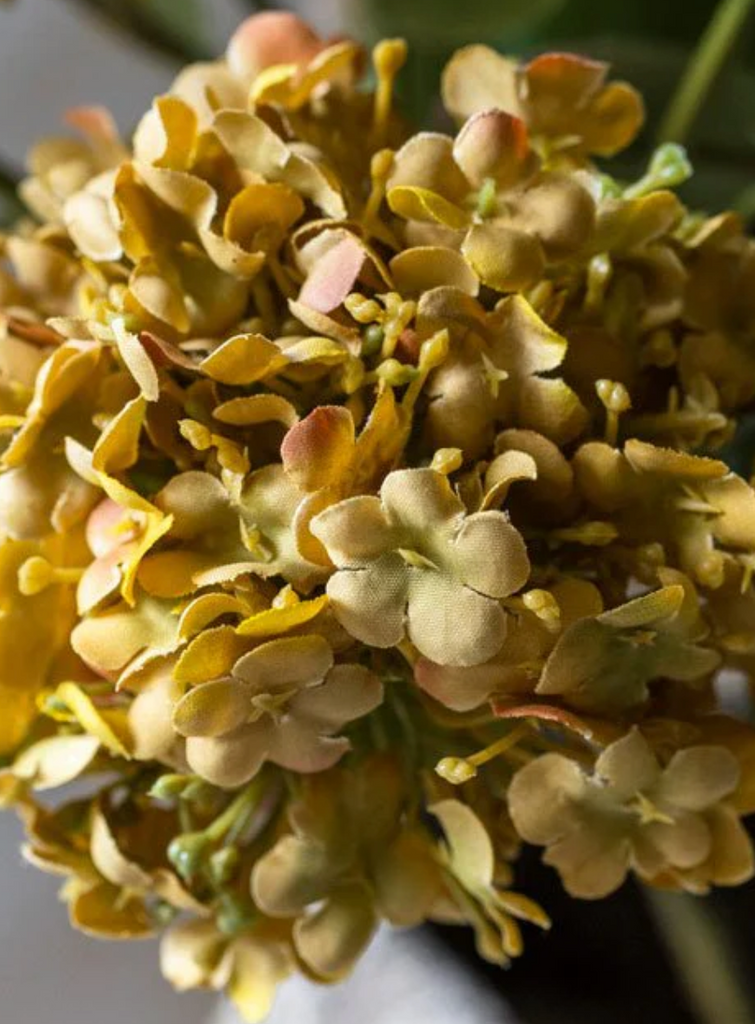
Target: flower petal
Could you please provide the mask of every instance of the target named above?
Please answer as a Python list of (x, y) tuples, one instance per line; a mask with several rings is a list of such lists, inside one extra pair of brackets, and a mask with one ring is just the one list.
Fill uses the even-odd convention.
[(530, 566), (526, 545), (520, 533), (509, 521), (505, 514), (497, 511), (485, 511), (468, 516), (453, 541), (454, 561), (459, 577), (467, 586), (484, 595), (495, 598), (504, 598), (522, 588), (529, 578)]
[(539, 240), (524, 232), (494, 223), (473, 224), (467, 233), (462, 246), (462, 253), (482, 283), (500, 292), (516, 292), (525, 290), (541, 279), (545, 268), (545, 259)]
[(321, 732), (335, 731), (346, 723), (368, 714), (381, 704), (383, 697), (383, 687), (379, 678), (365, 667), (357, 664), (343, 664), (332, 667), (323, 684), (305, 689), (295, 696), (290, 704), (290, 712), (301, 719), (305, 719)]
[(424, 656), (440, 664), (459, 666), (477, 665), (487, 661), (500, 650), (506, 635), (506, 617), (500, 605), (441, 573), (419, 569), (410, 569), (407, 611), (407, 631), (411, 640)]
[(738, 759), (729, 750), (721, 746), (695, 746), (676, 752), (664, 771), (656, 792), (661, 799), (689, 811), (703, 811), (732, 794), (739, 782), (740, 770)]
[(337, 619), (346, 630), (356, 639), (379, 648), (393, 647), (403, 639), (405, 607), (407, 594), (407, 576), (403, 561), (398, 555), (388, 554), (363, 569), (342, 570), (330, 578), (327, 585), (327, 592)]
[(272, 640), (257, 647), (240, 658), (234, 665), (233, 674), (248, 686), (254, 694), (274, 693), (320, 681), (324, 678), (333, 665), (333, 655), (329, 644), (321, 636), (302, 636)]
[(334, 981), (344, 977), (351, 971), (359, 957), (371, 940), (377, 925), (377, 919), (371, 897), (366, 887), (360, 883), (354, 883), (335, 890), (321, 908), (309, 917), (299, 918), (294, 927), (294, 939), (297, 950), (302, 959), (316, 975), (326, 980)]
[(220, 737), (189, 737), (186, 742), (186, 756), (191, 769), (207, 781), (222, 788), (234, 789), (246, 783), (256, 775), (267, 757), (273, 725), (269, 720), (263, 719), (257, 722), (242, 726), (234, 732)]
[(393, 548), (396, 538), (379, 498), (369, 495), (361, 495), (331, 505), (312, 519), (310, 523), (310, 530), (324, 546), (333, 562), (340, 567), (356, 567), (374, 559)]
[(173, 713), (173, 725), (178, 733), (187, 737), (194, 736), (213, 737), (222, 736), (234, 730), (246, 722), (251, 712), (251, 695), (242, 683), (232, 680), (219, 680), (197, 685), (183, 696), (176, 706)]

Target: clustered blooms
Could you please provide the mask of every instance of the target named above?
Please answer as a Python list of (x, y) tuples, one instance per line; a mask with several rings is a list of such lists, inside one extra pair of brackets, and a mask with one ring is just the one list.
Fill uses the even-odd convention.
[(755, 729), (722, 713), (755, 669), (755, 490), (716, 456), (755, 397), (755, 246), (733, 214), (710, 218), (686, 209), (672, 190), (690, 171), (679, 147), (662, 146), (638, 182), (617, 182), (595, 163), (629, 145), (642, 124), (642, 101), (629, 85), (608, 81), (605, 64), (553, 53), (519, 66), (480, 45), (457, 52), (443, 73), (443, 103), (458, 133), (410, 132), (393, 107), (393, 84), (406, 55), (401, 40), (382, 41), (371, 54), (374, 90), (363, 87), (369, 56), (351, 39), (323, 40), (293, 15), (264, 13), (242, 25), (222, 61), (188, 67), (142, 119), (129, 147), (101, 108), (71, 111), (78, 138), (44, 140), (32, 151), (22, 193), (31, 215), (0, 240), (0, 609), (0, 802), (17, 808), (27, 827), (26, 857), (62, 877), (72, 924), (94, 935), (127, 938), (163, 932), (162, 969), (176, 988), (225, 988), (248, 1022), (264, 1018), (278, 983), (295, 970), (324, 983), (347, 976), (382, 920), (405, 927), (427, 919), (472, 924), (481, 955), (500, 964), (522, 952), (521, 920), (548, 927), (546, 913), (514, 887), (520, 842), (538, 844), (570, 893), (592, 899), (614, 891), (631, 871), (649, 884), (699, 893), (751, 877), (754, 854), (739, 817), (755, 810)]

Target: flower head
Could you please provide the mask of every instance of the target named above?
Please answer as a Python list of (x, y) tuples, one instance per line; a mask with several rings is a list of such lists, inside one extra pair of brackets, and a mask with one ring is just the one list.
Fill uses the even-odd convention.
[(506, 616), (498, 601), (519, 589), (527, 580), (529, 566), (523, 540), (502, 512), (485, 512), (468, 516), (442, 473), (422, 469), (397, 471), (388, 475), (377, 497), (368, 496), (349, 499), (327, 509), (312, 521), (311, 527), (339, 570), (330, 580), (327, 589), (337, 617), (353, 636), (376, 647), (395, 647), (406, 635), (424, 655), (446, 664), (478, 664), (500, 649), (506, 634)]

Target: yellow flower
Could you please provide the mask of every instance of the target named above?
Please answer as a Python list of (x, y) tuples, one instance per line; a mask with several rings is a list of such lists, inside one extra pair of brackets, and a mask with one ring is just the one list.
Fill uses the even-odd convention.
[(393, 211), (408, 222), (408, 233), (415, 223), (432, 229), (414, 236), (460, 249), (469, 266), (482, 284), (503, 292), (525, 290), (542, 276), (547, 262), (556, 262), (570, 255), (586, 241), (593, 226), (593, 200), (576, 178), (538, 170), (539, 160), (530, 149), (525, 124), (501, 110), (490, 110), (473, 115), (454, 140), (439, 134), (421, 133), (409, 141), (395, 156), (393, 170), (387, 184), (387, 202)]
[(293, 939), (298, 954), (318, 977), (332, 982), (348, 974), (373, 935), (379, 915), (396, 925), (412, 925), (423, 919), (439, 893), (442, 884), (430, 837), (420, 825), (402, 824), (401, 814), (404, 797), (398, 764), (390, 757), (375, 755), (356, 766), (312, 778), (306, 783), (301, 796), (288, 810), (292, 833), (283, 836), (255, 865), (252, 875), (252, 891), (256, 903), (267, 913), (278, 918), (294, 918)]
[(166, 979), (180, 992), (197, 988), (226, 991), (244, 1021), (250, 1024), (260, 1024), (271, 1011), (276, 988), (294, 969), (293, 957), (284, 935), (275, 929), (262, 925), (232, 938), (225, 936), (212, 921), (190, 920), (173, 925), (163, 937), (160, 953), (161, 970)]
[(372, 711), (382, 702), (382, 685), (370, 671), (356, 664), (335, 665), (330, 647), (322, 637), (307, 635), (267, 641), (241, 657), (234, 665), (231, 677), (203, 683), (189, 690), (174, 707), (173, 720), (175, 730), (187, 738), (186, 757), (192, 769), (212, 783), (226, 787), (240, 786), (252, 778), (266, 760), (298, 772), (320, 771), (337, 762), (350, 747), (348, 739), (334, 736), (343, 725)]
[(458, 50), (444, 70), (442, 87), (444, 104), (453, 117), (461, 121), (478, 112), (496, 106), (523, 119), (530, 131), (543, 145), (578, 159), (593, 154), (609, 157), (629, 145), (641, 127), (644, 115), (641, 97), (631, 86), (623, 82), (605, 83), (609, 65), (566, 53), (548, 53), (540, 55), (526, 65), (518, 65), (485, 46), (475, 45)]
[(311, 523), (312, 532), (322, 542), (339, 571), (328, 582), (327, 591), (339, 622), (357, 639), (376, 647), (393, 647), (406, 636), (426, 656), (442, 664), (473, 665), (485, 661), (500, 649), (506, 634), (506, 616), (498, 601), (524, 586), (530, 571), (524, 540), (503, 513), (492, 511), (468, 515), (443, 475), (430, 469), (400, 470), (386, 476), (378, 497), (368, 496), (350, 498), (321, 512)]
[[(666, 766), (662, 768), (639, 729), (635, 729), (600, 753), (592, 774), (588, 774), (574, 761), (559, 754), (545, 754), (519, 770), (509, 789), (509, 806), (515, 826), (525, 840), (547, 847), (544, 859), (558, 870), (569, 893), (589, 899), (607, 895), (622, 884), (630, 867), (648, 881), (666, 872), (683, 888), (685, 873), (711, 860), (711, 882), (717, 882), (713, 844), (727, 834), (716, 827), (716, 816), (722, 813), (735, 831), (742, 829), (735, 814), (727, 811), (724, 801), (735, 792), (739, 779), (738, 760), (723, 746), (696, 746), (677, 751)], [(734, 840), (742, 850), (737, 867), (723, 883), (728, 884), (753, 876), (753, 859), (751, 845)]]

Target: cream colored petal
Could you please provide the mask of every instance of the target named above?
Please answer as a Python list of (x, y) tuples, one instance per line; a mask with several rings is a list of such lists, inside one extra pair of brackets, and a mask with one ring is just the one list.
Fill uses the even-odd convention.
[(304, 911), (307, 906), (323, 899), (331, 886), (334, 873), (341, 866), (334, 862), (331, 849), (304, 837), (289, 835), (283, 837), (264, 855), (255, 863), (251, 878), (251, 891), (256, 905), (265, 913), (275, 917), (293, 917)]
[(332, 732), (348, 722), (366, 715), (381, 704), (383, 697), (383, 687), (379, 677), (363, 666), (356, 664), (341, 664), (331, 669), (322, 685), (307, 688), (296, 695), (290, 703), (290, 712), (300, 720), (305, 720), (320, 732)]
[(537, 170), (538, 162), (536, 155), (530, 150), (526, 126), (523, 121), (499, 109), (489, 109), (473, 115), (464, 125), (454, 142), (454, 157), (470, 181), (479, 188), (487, 179), (491, 179), (503, 190), (509, 189), (530, 177)]
[(281, 767), (302, 774), (324, 771), (336, 764), (351, 747), (349, 740), (339, 737), (321, 736), (313, 725), (287, 714), (270, 733), (268, 759)]
[(200, 368), (211, 378), (225, 384), (238, 385), (248, 385), (276, 372), (286, 365), (287, 360), (278, 347), (262, 335), (250, 333), (237, 335), (226, 340), (209, 354), (200, 364)]
[(643, 735), (637, 728), (633, 728), (628, 734), (606, 748), (597, 759), (595, 766), (595, 774), (609, 784), (617, 799), (622, 800), (630, 799), (654, 786), (660, 777), (660, 767), (657, 760)]
[(415, 927), (427, 918), (442, 889), (443, 881), (433, 846), (427, 835), (420, 832), (403, 829), (397, 840), (384, 849), (380, 850), (373, 867), (372, 877), (376, 890), (376, 901), (382, 915), (392, 924), (399, 927)]
[(738, 785), (740, 777), (740, 767), (737, 758), (723, 746), (695, 746), (676, 752), (663, 773), (654, 795), (664, 801), (690, 811), (702, 811), (731, 795)]
[(477, 665), (490, 660), (500, 649), (506, 636), (506, 617), (501, 607), (496, 601), (481, 595), (441, 572), (425, 569), (410, 569), (407, 611), (407, 631), (411, 640), (424, 656), (440, 664), (459, 666)]
[(12, 771), (17, 778), (28, 781), (32, 788), (39, 791), (56, 788), (72, 781), (85, 771), (94, 758), (100, 746), (99, 740), (95, 736), (85, 735), (59, 735), (40, 740), (29, 747), (13, 762)]
[(377, 920), (371, 897), (366, 887), (358, 882), (342, 887), (334, 892), (321, 908), (310, 916), (298, 919), (294, 928), (294, 939), (297, 950), (302, 959), (314, 973), (325, 980), (335, 981), (347, 976), (364, 950), (371, 940), (377, 925)]
[(196, 736), (213, 737), (222, 736), (231, 732), (246, 722), (251, 712), (251, 701), (249, 691), (242, 683), (232, 680), (219, 680), (198, 685), (185, 694), (177, 704), (173, 713), (173, 725), (177, 732), (185, 737)]
[(673, 823), (653, 822), (643, 828), (643, 836), (660, 850), (667, 862), (671, 865), (682, 869), (691, 868), (705, 861), (710, 854), (712, 843), (711, 835), (703, 816), (691, 812), (674, 815)]
[(499, 108), (514, 114), (520, 114), (520, 106), (517, 94), (517, 70), (515, 62), (504, 57), (491, 48), (483, 45), (470, 45), (457, 50), (443, 71), (442, 80), (442, 95), (445, 108), (457, 122), (462, 122), (475, 113), (493, 108)]
[(586, 899), (596, 899), (605, 897), (620, 887), (626, 878), (631, 850), (629, 840), (625, 835), (580, 827), (549, 847), (543, 858), (544, 863), (551, 865), (560, 872), (565, 890), (574, 897)]
[(520, 426), (537, 431), (558, 445), (565, 445), (579, 436), (589, 424), (589, 414), (576, 392), (562, 379), (531, 377), (522, 382), (518, 390), (518, 421)]
[(180, 992), (208, 985), (210, 977), (221, 957), (227, 942), (226, 938), (219, 932), (212, 921), (194, 920), (182, 921), (170, 928), (165, 934), (160, 945), (160, 966), (163, 976)]
[(123, 252), (118, 230), (114, 222), (109, 204), (106, 198), (87, 189), (69, 197), (64, 208), (64, 220), (72, 239), (82, 254), (98, 262), (116, 261), (120, 259)]
[(389, 190), (401, 186), (411, 186), (429, 190), (436, 193), (453, 202), (462, 202), (470, 187), (463, 173), (456, 164), (453, 154), (453, 141), (450, 137), (437, 133), (421, 132), (411, 138), (395, 155), (392, 172), (386, 185)]
[(467, 668), (462, 668), (440, 665), (421, 657), (414, 668), (415, 681), (422, 690), (445, 706), (455, 711), (464, 712), (480, 707), (495, 693), (502, 675), (501, 666), (495, 662)]
[(522, 588), (529, 578), (530, 568), (526, 545), (520, 533), (509, 521), (507, 516), (497, 511), (478, 512), (467, 517), (452, 544), (454, 565), (462, 582), (481, 594), (495, 598), (504, 598)]
[(149, 889), (152, 884), (151, 875), (137, 864), (126, 857), (119, 848), (106, 818), (100, 809), (96, 809), (92, 819), (90, 841), (90, 851), (94, 865), (104, 877), (115, 885), (136, 891)]
[(321, 681), (333, 666), (333, 653), (328, 642), (319, 635), (287, 637), (272, 640), (262, 644), (240, 658), (233, 667), (233, 675), (243, 681), (251, 694), (275, 693)]
[(499, 292), (517, 292), (525, 290), (541, 279), (545, 269), (545, 259), (541, 244), (538, 239), (522, 231), (492, 222), (472, 225), (462, 244), (462, 253), (482, 283)]
[(462, 884), (471, 892), (480, 892), (492, 884), (495, 870), (495, 860), (493, 846), (489, 835), (481, 821), (470, 807), (458, 800), (449, 799), (435, 803), (429, 807), (430, 812), (438, 819), (442, 827), (448, 848), (448, 858), (452, 871)]
[(171, 679), (170, 668), (162, 670), (135, 698), (129, 709), (129, 725), (134, 744), (134, 757), (141, 761), (156, 761), (173, 766), (179, 772), (187, 769), (184, 739), (176, 734), (172, 722), (173, 709), (182, 692), (182, 687)]
[(738, 886), (752, 878), (755, 871), (755, 860), (753, 853), (752, 841), (734, 809), (726, 805), (719, 805), (706, 814), (706, 821), (712, 837), (712, 846), (711, 853), (705, 866), (711, 882), (716, 885)]
[(354, 454), (355, 428), (352, 414), (346, 407), (325, 405), (316, 408), (288, 431), (281, 445), (281, 458), (287, 475), (305, 491), (313, 491), (338, 482), (349, 468)]
[(364, 569), (345, 569), (332, 576), (327, 585), (327, 592), (336, 617), (343, 627), (356, 639), (375, 647), (384, 648), (396, 646), (404, 638), (404, 618), (408, 589), (407, 568), (399, 555), (389, 554), (382, 557)]
[(575, 252), (588, 241), (595, 222), (595, 204), (588, 191), (573, 176), (552, 173), (541, 176), (533, 186), (523, 191), (509, 203), (507, 212), (512, 226), (540, 239), (549, 258), (555, 260), (562, 259)]
[(308, 274), (298, 297), (298, 302), (321, 313), (329, 313), (340, 307), (346, 298), (355, 288), (366, 259), (365, 246), (354, 236), (347, 234), (338, 243), (327, 251)]
[(232, 960), (232, 966), (226, 989), (228, 995), (242, 1019), (248, 1024), (261, 1024), (269, 1016), (277, 987), (294, 969), (293, 955), (288, 945), (270, 938), (243, 934), (236, 938), (228, 953)]
[(574, 809), (586, 798), (588, 782), (578, 764), (561, 754), (547, 753), (528, 763), (515, 774), (509, 787), (508, 798), (509, 809), (515, 828), (525, 841), (539, 845), (550, 845), (577, 827), (578, 819)]
[(279, 395), (267, 393), (248, 396), (238, 396), (220, 404), (213, 411), (213, 418), (225, 424), (240, 427), (247, 427), (265, 423), (279, 423), (288, 428), (294, 425), (299, 418), (295, 408), (288, 400)]
[(518, 375), (529, 375), (555, 369), (563, 362), (568, 347), (567, 340), (546, 324), (523, 296), (511, 296), (501, 302), (489, 317), (490, 328), (495, 332), (494, 350), (496, 364), (505, 369), (511, 368), (516, 370)]
[(414, 295), (418, 296), (435, 287), (454, 287), (471, 296), (476, 296), (479, 291), (479, 281), (461, 254), (454, 249), (429, 245), (409, 248), (398, 254), (390, 261), (390, 270), (397, 290), (403, 295)]
[(464, 512), (464, 506), (453, 490), (446, 476), (434, 470), (421, 468), (394, 471), (385, 478), (380, 491), (380, 498), (390, 521), (394, 526), (407, 534), (411, 539), (420, 540), (428, 531), (448, 529), (461, 520)]
[(208, 473), (196, 471), (190, 471), (173, 477), (157, 496), (155, 502), (158, 507), (174, 517), (172, 536), (181, 539), (192, 539), (198, 536), (202, 536), (224, 524), (228, 517), (230, 502), (228, 493), (219, 480)]
[(186, 756), (191, 769), (207, 781), (222, 788), (235, 789), (247, 782), (256, 775), (268, 755), (272, 724), (267, 718), (242, 727), (234, 732), (221, 737), (190, 737), (186, 743)]
[(236, 76), (250, 82), (263, 70), (274, 65), (291, 64), (306, 66), (323, 47), (324, 43), (311, 27), (294, 13), (283, 11), (264, 11), (245, 19), (233, 34), (226, 52), (228, 66)]
[(379, 499), (369, 495), (360, 495), (332, 505), (314, 517), (310, 523), (310, 530), (324, 546), (329, 556), (338, 567), (352, 567), (362, 565), (379, 557), (396, 546), (397, 539)]

